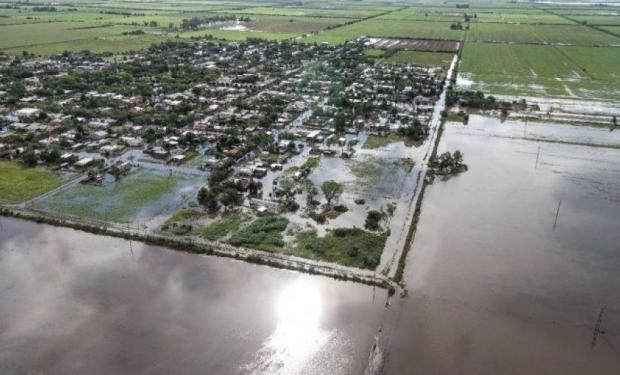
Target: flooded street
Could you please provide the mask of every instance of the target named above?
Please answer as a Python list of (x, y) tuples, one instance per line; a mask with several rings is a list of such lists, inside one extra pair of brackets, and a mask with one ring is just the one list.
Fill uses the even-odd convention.
[[(410, 296), (398, 301), (389, 313), (391, 321), (386, 328), (385, 344), (388, 357), (386, 372), (392, 374), (616, 374), (620, 369), (620, 191), (620, 149), (599, 146), (620, 144), (620, 133), (605, 129), (547, 124), (525, 124), (472, 116), (469, 125), (447, 123), (438, 152), (462, 150), (470, 171), (445, 181), (438, 180), (427, 188), (415, 241), (409, 254), (404, 279)], [(585, 142), (598, 147), (573, 144)]]
[(1, 218), (0, 234), (0, 373), (4, 375), (31, 373), (60, 374), (202, 374), (354, 374), (363, 372), (384, 310), (386, 291), (362, 285), (238, 262), (226, 259), (182, 253), (146, 245), (18, 220)]

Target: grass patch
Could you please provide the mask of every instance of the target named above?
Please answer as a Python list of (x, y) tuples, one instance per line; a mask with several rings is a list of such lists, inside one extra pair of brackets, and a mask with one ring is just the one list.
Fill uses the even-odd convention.
[(204, 216), (204, 212), (199, 210), (193, 209), (181, 209), (172, 215), (166, 222), (166, 224), (178, 223), (182, 223), (192, 219), (200, 218), (200, 217)]
[(238, 230), (245, 221), (249, 220), (249, 216), (240, 212), (236, 212), (224, 217), (221, 219), (205, 227), (202, 227), (196, 230), (197, 234), (206, 238), (206, 239), (214, 241), (223, 239), (233, 232)]
[(392, 143), (399, 142), (404, 142), (406, 138), (396, 133), (390, 133), (386, 136), (369, 135), (367, 139), (361, 148), (368, 149), (375, 149), (379, 148), (384, 147)]
[(370, 233), (358, 228), (337, 228), (320, 238), (315, 230), (304, 231), (298, 232), (295, 236), (295, 244), (291, 251), (295, 255), (316, 259), (324, 260), (358, 268), (374, 269), (379, 263), (382, 251), (385, 245), (387, 234), (376, 234)]
[(61, 177), (47, 169), (42, 167), (26, 168), (20, 162), (0, 161), (0, 203), (19, 203), (33, 198), (60, 185), (63, 181)]
[(282, 234), (288, 225), (289, 221), (287, 218), (276, 216), (266, 216), (258, 218), (248, 225), (233, 233), (228, 241), (231, 245), (246, 246), (256, 248), (261, 250), (272, 251), (282, 248), (285, 244)]

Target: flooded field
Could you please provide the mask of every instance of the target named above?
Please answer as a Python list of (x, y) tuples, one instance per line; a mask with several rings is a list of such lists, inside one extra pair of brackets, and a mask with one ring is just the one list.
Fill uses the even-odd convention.
[(44, 373), (49, 374), (191, 374), (202, 373), (225, 374), (358, 374), (364, 371), (385, 304), (386, 292), (366, 286), (264, 267), (218, 258), (181, 253), (150, 246), (12, 219), (0, 219), (0, 374)]
[(33, 208), (62, 215), (70, 215), (99, 220), (104, 220), (119, 223), (129, 222), (133, 225), (145, 225), (150, 221), (161, 216), (167, 216), (189, 199), (194, 197), (197, 191), (205, 182), (206, 178), (197, 174), (180, 173), (176, 172), (172, 173), (166, 168), (143, 168), (135, 170), (116, 181), (114, 176), (108, 174), (101, 185), (93, 184), (81, 184), (77, 182), (58, 191), (35, 200), (32, 204)]
[(392, 321), (386, 329), (387, 374), (617, 374), (620, 367), (620, 160), (620, 150), (599, 146), (620, 144), (620, 133), (606, 129), (548, 124), (525, 124), (472, 116), (469, 125), (447, 124), (440, 146), (439, 152), (462, 150), (470, 171), (446, 181), (437, 181), (427, 189), (415, 241), (409, 255), (404, 279), (410, 295), (390, 314)]

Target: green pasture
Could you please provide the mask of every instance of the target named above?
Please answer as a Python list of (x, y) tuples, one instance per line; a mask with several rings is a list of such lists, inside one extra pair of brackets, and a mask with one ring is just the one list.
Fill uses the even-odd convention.
[(28, 200), (59, 186), (63, 182), (63, 178), (46, 168), (40, 167), (35, 167), (31, 168), (23, 166), (20, 162), (8, 161), (0, 161), (0, 203), (18, 203)]

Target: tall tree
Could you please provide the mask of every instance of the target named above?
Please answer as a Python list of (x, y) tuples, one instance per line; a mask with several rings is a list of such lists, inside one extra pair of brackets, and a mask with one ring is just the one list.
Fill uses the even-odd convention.
[(321, 189), (327, 201), (327, 206), (331, 208), (332, 201), (335, 200), (343, 193), (344, 189), (343, 185), (333, 180), (329, 180), (324, 182), (321, 186)]

